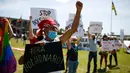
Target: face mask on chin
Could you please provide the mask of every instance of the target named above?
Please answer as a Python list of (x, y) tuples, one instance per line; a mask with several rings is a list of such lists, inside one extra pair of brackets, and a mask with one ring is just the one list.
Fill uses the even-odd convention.
[(50, 39), (54, 40), (57, 36), (57, 32), (55, 31), (49, 31), (48, 36)]

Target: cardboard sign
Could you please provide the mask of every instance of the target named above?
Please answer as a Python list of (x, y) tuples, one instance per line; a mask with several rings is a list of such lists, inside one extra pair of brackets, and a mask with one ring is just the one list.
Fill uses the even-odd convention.
[(113, 50), (113, 48), (112, 43), (113, 45), (112, 41), (103, 41), (101, 42), (102, 44), (102, 51), (109, 51)]
[[(83, 37), (85, 32), (83, 28), (83, 24), (81, 18), (80, 16), (80, 19), (79, 24), (77, 32), (74, 33), (73, 36), (82, 37)], [(67, 22), (66, 23), (66, 28), (67, 30), (71, 28), (72, 25), (74, 20), (75, 14), (70, 13), (69, 16), (69, 18)]]
[(24, 66), (24, 73), (46, 73), (55, 71), (64, 70), (64, 63), (62, 50), (62, 46), (61, 42), (55, 42), (51, 43), (48, 43), (43, 46), (42, 46), (39, 44), (27, 44), (26, 47), (24, 57), (25, 58), (24, 61), (25, 59)]
[(102, 22), (90, 22), (90, 25), (88, 30), (90, 34), (101, 33), (102, 31)]
[(113, 46), (114, 44), (113, 49), (119, 49), (121, 47), (121, 43), (117, 40), (113, 41)]
[(38, 28), (37, 25), (41, 22), (39, 21), (46, 19), (44, 18), (50, 17), (54, 19), (55, 21), (56, 19), (56, 10), (55, 9), (43, 8), (31, 8), (31, 12), (32, 20), (32, 25), (33, 29), (37, 29)]

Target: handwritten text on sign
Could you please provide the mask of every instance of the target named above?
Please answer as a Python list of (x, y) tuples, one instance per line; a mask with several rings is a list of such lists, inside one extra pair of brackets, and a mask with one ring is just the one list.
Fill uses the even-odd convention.
[(101, 33), (102, 31), (102, 22), (90, 22), (89, 30), (88, 30), (90, 34)]
[(102, 50), (105, 51), (111, 51), (113, 47), (112, 45), (112, 41), (102, 41)]
[(37, 27), (38, 29), (37, 24), (39, 24), (41, 20), (43, 20), (48, 17), (50, 17), (54, 19), (55, 21), (56, 19), (56, 10), (47, 8), (31, 8), (31, 12), (32, 20), (32, 25), (33, 29), (37, 29)]
[(30, 44), (26, 45), (25, 53), (24, 57), (25, 57), (24, 69), (24, 73), (45, 73), (54, 71), (63, 70), (64, 70), (64, 63), (62, 51), (62, 46), (60, 42), (57, 42), (53, 43), (47, 43), (46, 45), (42, 46), (39, 44)]
[(119, 49), (121, 46), (121, 42), (120, 44), (119, 40), (114, 40), (113, 43), (114, 47), (113, 45), (113, 49)]

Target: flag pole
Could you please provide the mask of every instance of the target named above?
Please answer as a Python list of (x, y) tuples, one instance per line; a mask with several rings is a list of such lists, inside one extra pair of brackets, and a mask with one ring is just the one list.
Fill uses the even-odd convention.
[(111, 0), (111, 20), (110, 31), (110, 35), (112, 35), (112, 2), (114, 1)]

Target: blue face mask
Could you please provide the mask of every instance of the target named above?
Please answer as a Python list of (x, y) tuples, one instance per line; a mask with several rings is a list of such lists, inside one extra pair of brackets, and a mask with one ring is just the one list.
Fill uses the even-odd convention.
[(57, 32), (55, 31), (49, 31), (48, 36), (50, 39), (55, 39), (57, 35)]

